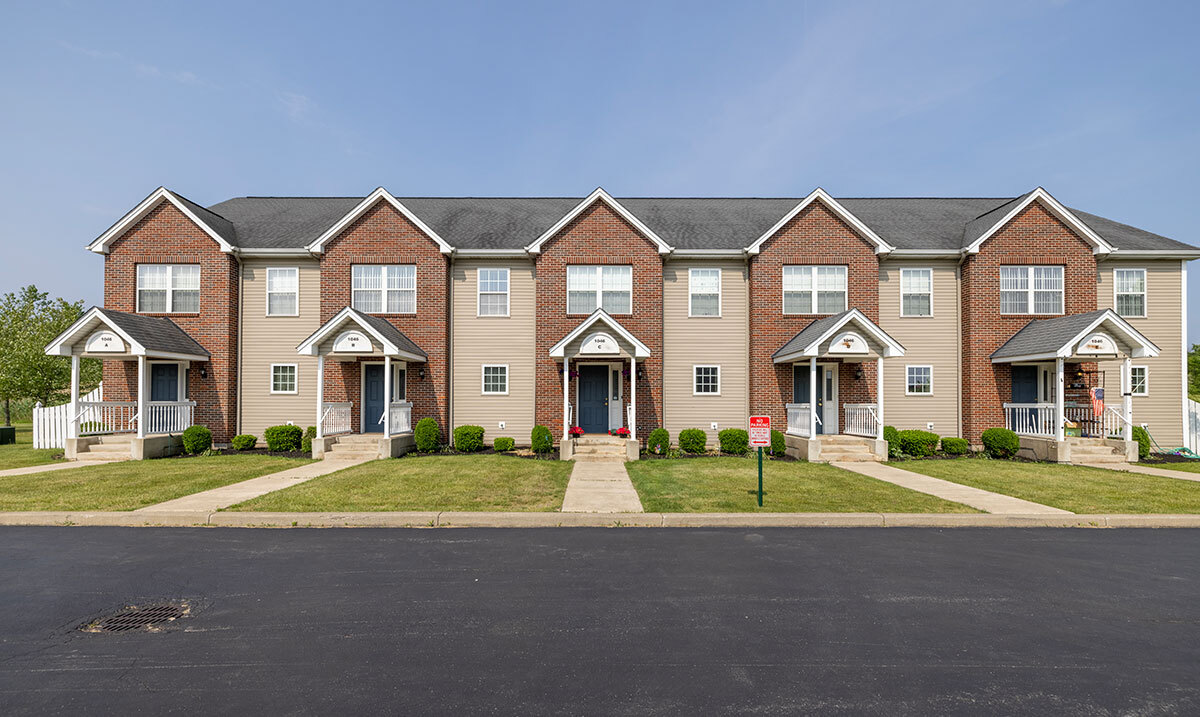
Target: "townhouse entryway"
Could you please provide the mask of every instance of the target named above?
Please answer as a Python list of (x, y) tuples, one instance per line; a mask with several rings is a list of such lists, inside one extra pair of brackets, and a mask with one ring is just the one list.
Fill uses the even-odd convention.
[(609, 379), (609, 370), (606, 365), (584, 364), (579, 366), (579, 426), (587, 433), (606, 433), (609, 429), (608, 389)]

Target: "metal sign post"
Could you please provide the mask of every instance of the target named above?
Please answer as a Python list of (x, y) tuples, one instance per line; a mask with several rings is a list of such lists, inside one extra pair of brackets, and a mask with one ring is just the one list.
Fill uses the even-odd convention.
[(757, 505), (762, 508), (763, 502), (763, 448), (770, 445), (770, 416), (749, 416), (749, 446), (757, 447), (758, 461), (758, 480)]

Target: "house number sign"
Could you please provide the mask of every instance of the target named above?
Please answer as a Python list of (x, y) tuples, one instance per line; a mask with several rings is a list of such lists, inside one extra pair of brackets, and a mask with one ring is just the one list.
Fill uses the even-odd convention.
[(124, 351), (124, 345), (120, 338), (112, 331), (103, 330), (95, 333), (88, 337), (85, 347), (85, 351), (89, 353), (119, 353)]
[(371, 353), (373, 349), (371, 343), (361, 331), (351, 330), (342, 333), (335, 339), (332, 350), (336, 353)]
[(580, 349), (579, 353), (584, 354), (618, 354), (620, 349), (617, 343), (612, 337), (605, 333), (593, 333), (583, 343)]

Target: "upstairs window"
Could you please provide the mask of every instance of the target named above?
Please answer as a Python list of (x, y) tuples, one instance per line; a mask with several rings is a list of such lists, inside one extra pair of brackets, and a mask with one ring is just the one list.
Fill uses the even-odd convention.
[(602, 308), (610, 314), (631, 314), (632, 272), (631, 266), (610, 265), (592, 266), (569, 265), (567, 269), (567, 314), (589, 314), (597, 308)]
[(1063, 313), (1063, 266), (1001, 266), (1000, 271), (1000, 314), (1025, 314), (1046, 315)]
[(298, 316), (298, 269), (294, 267), (279, 268), (272, 267), (266, 269), (267, 316)]
[(159, 264), (138, 264), (137, 269), (137, 311), (144, 313), (195, 313), (199, 312), (200, 266), (192, 264), (175, 265)]
[(847, 310), (847, 266), (783, 266), (783, 314), (835, 314)]
[(479, 268), (478, 273), (478, 307), (477, 312), (479, 316), (509, 316), (509, 268)]
[(357, 310), (371, 314), (412, 314), (416, 312), (415, 265), (352, 265), (352, 306)]
[(1114, 269), (1115, 306), (1117, 313), (1123, 317), (1132, 317), (1137, 318), (1146, 316), (1146, 269)]
[(932, 316), (932, 269), (926, 268), (905, 268), (900, 270), (901, 311), (901, 317), (919, 317)]
[(717, 268), (694, 268), (689, 270), (689, 317), (716, 317), (721, 315), (721, 270)]

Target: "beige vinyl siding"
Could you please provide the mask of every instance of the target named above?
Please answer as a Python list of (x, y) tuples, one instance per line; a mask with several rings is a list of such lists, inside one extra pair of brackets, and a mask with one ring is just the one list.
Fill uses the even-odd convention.
[[(242, 261), (242, 296), (241, 309), (240, 432), (255, 435), (262, 441), (264, 428), (292, 421), (303, 428), (316, 423), (316, 357), (298, 355), (296, 347), (320, 327), (320, 272), (318, 262), (310, 259), (287, 259), (247, 258)], [(297, 267), (299, 271), (299, 316), (267, 316), (266, 277), (268, 267)], [(271, 394), (271, 364), (295, 364), (297, 368), (297, 394)]]
[[(534, 421), (535, 397), (535, 296), (533, 264), (526, 259), (457, 259), (453, 265), (452, 366), (452, 419), (455, 425), (478, 425), (484, 427), (486, 443), (499, 436), (512, 437), (518, 445), (529, 445)], [(480, 267), (509, 268), (509, 316), (478, 316), (478, 271)], [(508, 395), (484, 395), (482, 391), (482, 366), (499, 364), (508, 365)]]
[[(960, 432), (959, 420), (960, 368), (957, 263), (953, 260), (883, 260), (880, 265), (879, 303), (881, 328), (905, 347), (905, 356), (884, 359), (884, 422), (899, 429), (927, 429), (927, 424), (932, 422), (934, 432), (944, 436), (958, 436)], [(932, 268), (932, 317), (901, 317), (900, 272), (902, 268)], [(932, 366), (932, 395), (906, 396), (906, 367), (910, 365)]]
[[(1127, 260), (1100, 263), (1098, 269), (1097, 296), (1098, 308), (1115, 308), (1114, 283), (1114, 268), (1144, 268), (1147, 276), (1146, 318), (1125, 317), (1128, 322), (1159, 348), (1159, 357), (1132, 360), (1133, 365), (1147, 366), (1149, 395), (1133, 397), (1134, 425), (1146, 424), (1155, 439), (1165, 450), (1183, 445), (1182, 395), (1184, 380), (1182, 365), (1184, 342), (1182, 327), (1182, 273), (1180, 260), (1162, 260), (1140, 261)], [(1100, 365), (1105, 373), (1106, 404), (1121, 406), (1120, 362), (1105, 362)]]
[[(749, 335), (748, 320), (748, 280), (746, 266), (743, 260), (679, 259), (668, 262), (664, 269), (664, 424), (675, 442), (681, 429), (698, 428), (706, 431), (710, 446), (716, 447), (717, 431), (729, 428), (746, 428), (749, 405), (748, 378)], [(689, 272), (690, 268), (721, 268), (721, 309), (719, 317), (689, 317)], [(694, 365), (720, 365), (720, 395), (693, 395), (693, 369)], [(719, 430), (712, 431), (712, 422), (717, 423)], [(640, 435), (647, 435), (646, 430), (639, 430)]]

